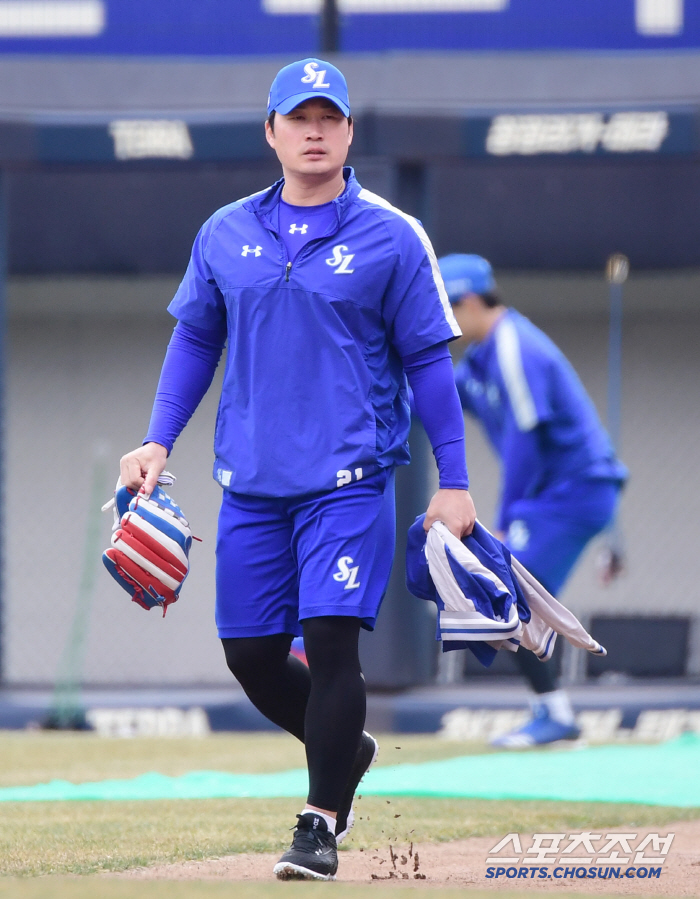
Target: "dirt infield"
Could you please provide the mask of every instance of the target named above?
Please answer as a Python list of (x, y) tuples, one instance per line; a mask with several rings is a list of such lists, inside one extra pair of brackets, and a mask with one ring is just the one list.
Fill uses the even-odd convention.
[[(487, 856), (497, 840), (492, 837), (471, 839), (439, 844), (424, 843), (417, 845), (396, 842), (364, 851), (353, 849), (341, 852), (338, 881), (353, 884), (419, 885), (486, 889), (529, 890), (602, 894), (652, 895), (665, 897), (700, 896), (700, 820), (671, 824), (658, 828), (637, 828), (637, 834), (658, 833), (676, 833), (659, 878), (585, 879), (511, 879), (504, 877), (486, 880)], [(279, 854), (241, 854), (221, 858), (136, 869), (115, 876), (123, 878), (175, 880), (218, 880), (238, 882), (268, 882), (273, 879), (271, 870)], [(629, 865), (614, 862), (621, 867), (623, 872)], [(521, 835), (525, 844), (527, 836)]]

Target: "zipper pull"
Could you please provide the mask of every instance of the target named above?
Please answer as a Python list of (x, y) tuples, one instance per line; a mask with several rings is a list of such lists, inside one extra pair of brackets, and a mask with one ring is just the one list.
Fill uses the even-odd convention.
[(288, 261), (286, 266), (285, 273), (285, 281), (289, 283), (289, 278), (292, 266), (292, 262)]

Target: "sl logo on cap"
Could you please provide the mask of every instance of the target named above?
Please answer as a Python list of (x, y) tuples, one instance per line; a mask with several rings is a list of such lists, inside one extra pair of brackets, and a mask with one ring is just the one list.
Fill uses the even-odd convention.
[(327, 70), (318, 68), (318, 63), (314, 62), (309, 62), (304, 67), (305, 76), (301, 78), (301, 83), (312, 84), (314, 88), (329, 88), (330, 84), (325, 82), (325, 78)]

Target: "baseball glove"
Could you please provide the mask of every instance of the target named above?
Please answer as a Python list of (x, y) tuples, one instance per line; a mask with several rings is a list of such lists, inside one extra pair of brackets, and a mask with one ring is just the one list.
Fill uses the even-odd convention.
[(164, 617), (169, 604), (176, 602), (189, 569), (189, 553), (193, 537), (189, 525), (180, 508), (162, 488), (161, 484), (171, 484), (174, 480), (173, 476), (164, 471), (158, 485), (149, 498), (124, 486), (118, 480), (113, 499), (103, 506), (103, 510), (114, 507), (114, 524), (111, 545), (102, 555), (105, 566), (114, 579), (131, 595), (132, 600), (148, 611), (156, 605), (162, 607)]

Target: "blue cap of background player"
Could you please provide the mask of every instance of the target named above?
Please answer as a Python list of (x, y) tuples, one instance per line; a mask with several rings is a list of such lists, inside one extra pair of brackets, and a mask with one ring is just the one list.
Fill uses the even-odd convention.
[(482, 257), (477, 255), (455, 253), (443, 257), (438, 260), (439, 266), (449, 300), (453, 304), (459, 301), (465, 294), (472, 293), (481, 295), (486, 294), (495, 290), (496, 284), (490, 263)]
[(268, 116), (273, 110), (285, 116), (305, 100), (315, 97), (324, 97), (332, 101), (346, 117), (350, 115), (350, 110), (347, 83), (342, 73), (332, 64), (316, 58), (309, 58), (293, 63), (281, 69), (273, 81), (268, 99)]

